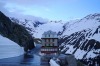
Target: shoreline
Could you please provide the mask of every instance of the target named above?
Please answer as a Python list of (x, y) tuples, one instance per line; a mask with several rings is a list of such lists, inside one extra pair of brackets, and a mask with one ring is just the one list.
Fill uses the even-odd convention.
[(24, 52), (23, 47), (21, 47), (17, 45), (0, 45), (0, 59), (10, 58), (19, 56), (24, 54)]

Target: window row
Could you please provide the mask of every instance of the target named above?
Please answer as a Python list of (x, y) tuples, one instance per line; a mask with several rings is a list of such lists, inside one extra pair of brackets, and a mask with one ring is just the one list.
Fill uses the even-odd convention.
[(43, 42), (57, 42), (57, 39), (42, 39)]
[(57, 35), (52, 35), (48, 34), (50, 35), (42, 35), (42, 37), (52, 37), (50, 38), (54, 37), (57, 37)]
[(57, 49), (41, 49), (41, 51), (57, 51), (59, 49), (55, 48)]
[(56, 43), (54, 44), (42, 44), (42, 46), (58, 46)]

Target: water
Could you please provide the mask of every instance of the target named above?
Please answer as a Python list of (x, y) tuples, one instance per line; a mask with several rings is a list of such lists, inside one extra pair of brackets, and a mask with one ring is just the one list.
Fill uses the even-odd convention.
[(23, 65), (27, 66), (25, 65), (30, 66), (41, 66), (40, 63), (41, 63), (40, 58), (40, 56), (38, 54), (40, 47), (36, 46), (37, 47), (32, 50), (33, 55), (32, 53), (33, 57), (34, 58), (27, 57), (22, 53), (24, 53), (23, 48), (17, 45), (0, 45), (0, 66), (2, 65), (7, 66), (25, 66)]
[(13, 57), (19, 56), (23, 54), (24, 52), (23, 48), (17, 45), (0, 45), (0, 59)]

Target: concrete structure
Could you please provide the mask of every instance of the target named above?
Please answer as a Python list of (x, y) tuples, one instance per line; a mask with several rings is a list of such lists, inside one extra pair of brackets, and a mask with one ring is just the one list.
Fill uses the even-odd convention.
[(53, 53), (55, 56), (58, 52), (58, 40), (57, 33), (50, 30), (48, 31), (43, 33), (42, 36), (42, 44), (41, 53), (47, 55), (48, 54), (52, 55)]

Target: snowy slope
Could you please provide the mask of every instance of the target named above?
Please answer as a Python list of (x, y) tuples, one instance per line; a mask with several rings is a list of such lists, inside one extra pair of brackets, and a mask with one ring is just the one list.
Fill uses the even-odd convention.
[(14, 42), (12, 41), (7, 38), (0, 35), (0, 45), (14, 45), (19, 46)]
[(34, 36), (38, 38), (41, 38), (43, 33), (46, 31), (51, 30), (58, 33), (59, 31), (63, 30), (63, 27), (62, 27), (64, 24), (64, 22), (56, 22), (52, 21), (51, 23), (51, 21), (49, 22), (39, 26), (40, 27), (36, 28), (36, 33), (34, 33)]
[(50, 30), (54, 31), (58, 33), (58, 32), (63, 30), (63, 25), (66, 23), (62, 21), (55, 21), (41, 20), (43, 21), (37, 20), (33, 20), (21, 19), (11, 18), (12, 22), (15, 22), (26, 27), (26, 28), (30, 33), (31, 35), (37, 38), (41, 38), (43, 33), (46, 31)]
[[(96, 27), (100, 25), (100, 22), (98, 22), (99, 20), (97, 19), (100, 19), (100, 13), (99, 15), (97, 14), (92, 14), (94, 15), (89, 15), (85, 17), (82, 19), (75, 21), (77, 20), (71, 21), (65, 25), (66, 27), (66, 29), (64, 33), (62, 34), (65, 35), (69, 35), (75, 32), (82, 31), (80, 30), (87, 29), (91, 28), (89, 29), (98, 28)], [(93, 18), (90, 18), (94, 16), (97, 16)]]
[(41, 21), (35, 20), (24, 19), (20, 18), (22, 19), (17, 18), (19, 19), (15, 18), (10, 18), (12, 22), (15, 22), (23, 26), (28, 30), (30, 34), (34, 36), (33, 34), (37, 31), (35, 31), (38, 26), (43, 24), (47, 22), (47, 20), (42, 21), (44, 20)]
[[(66, 29), (64, 31), (61, 37), (62, 37), (60, 42), (61, 44), (60, 49), (61, 47), (61, 52), (70, 54), (74, 54), (77, 59), (88, 58), (92, 57), (90, 58), (92, 58), (96, 56), (100, 53), (100, 14), (92, 14), (90, 15), (89, 15), (85, 17), (84, 18), (74, 22), (70, 24), (71, 23), (66, 23), (68, 24), (64, 25)], [(66, 35), (68, 36), (65, 36)]]
[(41, 37), (43, 33), (44, 32), (50, 30), (57, 32), (58, 34), (61, 38), (59, 43), (62, 45), (60, 46), (61, 52), (65, 53), (74, 54), (77, 59), (87, 58), (91, 57), (95, 57), (97, 52), (98, 53), (100, 52), (99, 48), (100, 50), (100, 14), (96, 13), (95, 14), (91, 14), (81, 19), (68, 21), (69, 22), (57, 21), (51, 21), (41, 20), (43, 21), (36, 19), (38, 20), (23, 20), (21, 19), (13, 21), (18, 23), (26, 27), (26, 28), (30, 33), (31, 34), (37, 38), (41, 38)]
[(51, 58), (49, 64), (50, 62), (50, 66), (61, 66), (59, 65), (52, 59)]
[(23, 48), (19, 46), (19, 45), (12, 41), (7, 38), (4, 37), (0, 35), (0, 59), (5, 58), (13, 57), (18, 56), (23, 54), (24, 52)]

